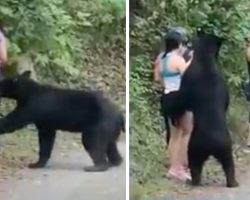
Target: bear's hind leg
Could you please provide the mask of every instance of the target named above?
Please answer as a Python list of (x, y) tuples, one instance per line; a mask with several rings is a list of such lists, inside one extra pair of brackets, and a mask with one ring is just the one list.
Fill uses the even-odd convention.
[(227, 183), (227, 187), (235, 187), (239, 186), (238, 182), (236, 181), (235, 174), (235, 168), (234, 164), (233, 157), (232, 153), (230, 149), (223, 151), (218, 152), (215, 156), (216, 158), (221, 164), (225, 174)]
[(98, 132), (94, 131), (88, 131), (88, 133), (85, 132), (85, 134), (82, 133), (82, 143), (84, 147), (89, 154), (94, 164), (93, 166), (88, 166), (84, 167), (84, 170), (88, 172), (96, 172), (105, 171), (109, 168), (106, 156), (107, 147), (107, 143), (106, 141), (102, 141), (100, 140)]
[(191, 174), (191, 184), (194, 186), (199, 186), (201, 183), (201, 179), (202, 169), (205, 162), (208, 159), (209, 155), (207, 154), (199, 153), (198, 150), (199, 148), (195, 146), (192, 146), (192, 148), (189, 144), (188, 155), (188, 162)]
[(108, 146), (107, 151), (107, 155), (109, 163), (112, 166), (119, 166), (122, 162), (123, 160), (118, 150), (117, 145), (115, 141), (111, 142)]
[(43, 168), (47, 163), (47, 162), (49, 159), (50, 158), (54, 143), (56, 135), (56, 131), (55, 130), (39, 129), (38, 128), (39, 146), (39, 158), (37, 162), (29, 164), (29, 168)]

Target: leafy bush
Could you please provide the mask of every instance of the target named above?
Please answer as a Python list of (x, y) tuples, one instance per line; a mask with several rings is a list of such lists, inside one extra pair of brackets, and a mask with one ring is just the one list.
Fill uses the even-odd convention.
[(160, 136), (161, 134), (161, 129), (154, 125), (160, 123), (158, 115), (158, 100), (152, 96), (152, 98), (150, 101), (149, 97), (153, 92), (149, 81), (146, 81), (148, 77), (144, 77), (139, 73), (145, 74), (149, 74), (148, 65), (149, 61), (146, 57), (142, 57), (138, 58), (133, 58), (131, 63), (133, 67), (131, 70), (130, 93), (130, 125), (131, 123), (130, 132), (130, 157), (131, 175), (137, 177), (139, 182), (144, 182), (149, 178), (147, 177), (153, 178), (156, 174), (161, 168), (160, 164), (164, 158), (164, 145), (163, 141)]
[(10, 47), (9, 49), (11, 57), (16, 56), (19, 54), (29, 54), (33, 57), (35, 62), (43, 66), (50, 64), (57, 66), (62, 66), (64, 70), (68, 69), (70, 70), (73, 65), (73, 56), (75, 52), (74, 43), (78, 42), (74, 36), (72, 29), (75, 25), (75, 23), (70, 15), (65, 10), (63, 7), (64, 0), (60, 0), (44, 1), (46, 0), (33, 1), (31, 2), (26, 0), (20, 1), (10, 1), (1, 1), (0, 6), (0, 16), (5, 26), (10, 43)]
[(108, 90), (113, 90), (115, 94), (120, 95), (119, 99), (124, 99), (125, 95), (125, 10), (125, 0), (95, 0), (91, 1), (79, 0), (72, 1), (68, 0), (36, 0), (32, 1), (24, 0), (6, 0), (0, 2), (0, 19), (5, 28), (9, 44), (10, 63), (18, 57), (25, 54), (29, 56), (34, 63), (35, 69), (40, 77), (45, 81), (50, 80), (69, 86), (73, 85), (81, 87), (86, 86)]

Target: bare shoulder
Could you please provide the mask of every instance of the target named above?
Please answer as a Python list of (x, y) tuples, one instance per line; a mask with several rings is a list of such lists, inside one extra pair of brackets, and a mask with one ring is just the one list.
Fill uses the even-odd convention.
[(171, 58), (173, 62), (178, 63), (178, 65), (181, 64), (185, 64), (185, 59), (183, 58), (184, 57), (178, 54), (175, 54), (171, 56)]

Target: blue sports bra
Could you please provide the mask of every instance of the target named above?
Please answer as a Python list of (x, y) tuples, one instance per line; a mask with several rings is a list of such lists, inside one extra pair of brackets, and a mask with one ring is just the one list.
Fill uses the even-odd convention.
[(163, 57), (164, 52), (163, 54), (162, 52), (160, 56), (161, 56), (160, 60), (161, 58), (161, 65), (160, 63), (161, 71), (161, 75), (163, 78), (167, 78), (172, 77), (179, 76), (182, 74), (179, 72), (174, 72), (170, 70), (169, 71), (168, 64), (169, 58), (171, 54), (168, 54)]

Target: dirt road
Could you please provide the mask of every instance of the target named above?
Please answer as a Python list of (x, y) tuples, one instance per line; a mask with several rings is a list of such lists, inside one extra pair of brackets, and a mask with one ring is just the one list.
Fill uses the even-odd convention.
[[(126, 188), (126, 177), (125, 162), (123, 162), (122, 166), (115, 168), (103, 173), (88, 173), (83, 171), (83, 166), (92, 164), (86, 152), (82, 151), (76, 151), (75, 149), (63, 154), (55, 153), (45, 169), (32, 170), (27, 168), (21, 171), (21, 176), (17, 177), (12, 177), (0, 183), (0, 199), (3, 200), (125, 200)], [(125, 142), (123, 140), (119, 142), (119, 148), (125, 161)]]
[(250, 189), (250, 166), (248, 171), (247, 169), (244, 174), (240, 174), (238, 178), (240, 183), (240, 187), (234, 188), (226, 188), (224, 184), (222, 186), (221, 184), (217, 185), (218, 184), (211, 186), (206, 186), (195, 188), (190, 188), (190, 193), (184, 196), (172, 195), (164, 195), (160, 197), (154, 198), (148, 198), (145, 200), (249, 200), (250, 198), (250, 192), (249, 187)]

